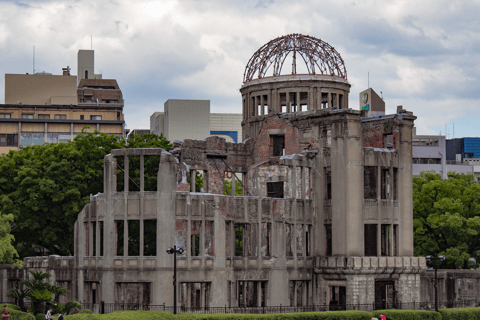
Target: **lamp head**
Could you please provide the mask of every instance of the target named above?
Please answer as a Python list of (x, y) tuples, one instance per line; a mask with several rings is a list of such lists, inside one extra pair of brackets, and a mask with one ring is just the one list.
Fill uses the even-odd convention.
[(184, 253), (184, 249), (182, 248), (180, 248), (177, 250), (179, 254), (183, 254)]
[(446, 257), (442, 255), (440, 255), (439, 257), (438, 255), (438, 260), (443, 262), (444, 261), (446, 260)]
[(169, 254), (173, 254), (174, 253), (174, 249), (173, 248), (169, 248), (165, 251)]
[(428, 255), (424, 258), (429, 262), (433, 261), (433, 256), (432, 255)]

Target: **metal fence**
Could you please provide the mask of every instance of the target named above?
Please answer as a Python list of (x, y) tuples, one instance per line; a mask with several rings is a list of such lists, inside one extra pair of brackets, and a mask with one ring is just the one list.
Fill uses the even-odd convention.
[[(255, 307), (215, 307), (189, 308), (181, 306), (177, 307), (177, 313), (197, 313), (201, 314), (228, 313), (257, 314), (291, 313), (304, 312), (333, 311), (347, 310), (354, 311), (369, 311), (390, 309), (409, 310), (426, 310), (435, 311), (435, 302), (419, 302), (401, 303), (400, 302), (389, 304), (352, 304), (340, 305), (336, 304), (324, 305), (298, 306), (281, 306)], [(81, 303), (81, 309), (89, 309), (97, 314), (110, 313), (117, 311), (135, 311), (139, 310), (148, 311), (163, 311), (174, 312), (173, 306), (130, 303)], [(480, 300), (460, 300), (456, 301), (439, 301), (438, 307), (442, 309), (445, 308), (461, 308), (480, 307)], [(31, 308), (31, 301), (25, 301), (25, 307)], [(2, 306), (11, 302), (0, 302)]]
[[(331, 311), (347, 310), (354, 311), (369, 311), (390, 309), (409, 310), (426, 310), (435, 311), (435, 302), (408, 302), (410, 303), (374, 304), (318, 305), (304, 306), (279, 306), (257, 307), (215, 307), (189, 308), (181, 306), (177, 307), (177, 313), (197, 313), (201, 314), (228, 313), (259, 314), (289, 313), (306, 312)], [(174, 312), (174, 306), (127, 303), (102, 303), (96, 304), (82, 303), (82, 309), (89, 309), (96, 313), (111, 313), (115, 311), (134, 311), (138, 310), (149, 311), (163, 311)], [(439, 301), (438, 308), (461, 308), (480, 307), (480, 300), (460, 300), (458, 301)]]

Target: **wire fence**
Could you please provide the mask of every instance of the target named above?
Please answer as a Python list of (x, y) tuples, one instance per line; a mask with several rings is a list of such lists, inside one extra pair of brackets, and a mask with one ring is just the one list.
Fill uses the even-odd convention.
[[(263, 314), (290, 313), (328, 311), (339, 311), (343, 310), (354, 311), (369, 311), (390, 309), (409, 310), (422, 310), (435, 311), (435, 302), (410, 302), (406, 303), (396, 302), (397, 303), (365, 304), (346, 304), (342, 305), (338, 304), (301, 306), (281, 306), (247, 307), (230, 307), (226, 306), (222, 307), (189, 307), (177, 306), (177, 313), (187, 313), (210, 314), (220, 313)], [(136, 311), (140, 310), (147, 311), (165, 311), (174, 313), (174, 306), (157, 305), (134, 303), (105, 303), (81, 303), (81, 309), (90, 309), (93, 313), (100, 314), (105, 314), (117, 311)], [(439, 309), (450, 308), (461, 308), (480, 307), (480, 300), (459, 300), (455, 301), (439, 301), (438, 304)], [(25, 301), (24, 305), (27, 309), (31, 307), (31, 301)], [(1, 302), (1, 305), (13, 302)]]

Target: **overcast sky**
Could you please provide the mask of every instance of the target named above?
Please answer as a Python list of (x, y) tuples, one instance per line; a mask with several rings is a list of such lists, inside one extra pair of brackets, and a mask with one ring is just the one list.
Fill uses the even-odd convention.
[[(36, 70), (60, 74), (62, 67), (69, 65), (76, 75), (76, 58), (78, 49), (90, 49), (92, 35), (95, 54), (95, 73), (103, 73), (103, 77), (116, 79), (123, 93), (125, 104), (124, 112), (128, 128), (149, 128), (149, 116), (156, 111), (163, 111), (163, 104), (168, 99), (211, 99), (211, 112), (241, 113), (241, 97), (238, 90), (242, 84), (244, 68), (252, 54), (271, 39), (290, 33), (303, 33), (321, 39), (336, 48), (345, 62), (351, 87), (349, 107), (358, 108), (358, 93), (367, 88), (367, 74), (370, 73), (370, 86), (385, 98), (388, 113), (394, 113), (399, 103), (417, 116), (417, 134), (445, 134), (445, 123), (451, 138), (455, 122), (455, 136), (480, 136), (479, 111), (480, 87), (480, 1), (384, 1), (323, 1), (226, 0), (158, 1), (89, 0), (83, 1), (0, 1), (0, 74), (33, 72), (32, 53), (34, 44), (36, 49)], [(4, 103), (4, 90), (0, 91), (0, 103)], [(0, 77), (0, 87), (4, 87), (4, 77)]]

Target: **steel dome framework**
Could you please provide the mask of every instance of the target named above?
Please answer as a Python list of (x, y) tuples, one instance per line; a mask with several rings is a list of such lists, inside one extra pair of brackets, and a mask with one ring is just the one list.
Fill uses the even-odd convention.
[(303, 59), (309, 74), (319, 74), (337, 76), (347, 80), (347, 73), (344, 62), (339, 53), (331, 46), (327, 43), (319, 39), (307, 35), (295, 34), (290, 34), (272, 40), (258, 49), (250, 59), (246, 67), (244, 75), (244, 83), (251, 81), (257, 76), (259, 79), (265, 77), (268, 70), (273, 64), (273, 76), (280, 76), (286, 57), (293, 52), (292, 70), (292, 74), (297, 74), (296, 67), (297, 53)]

